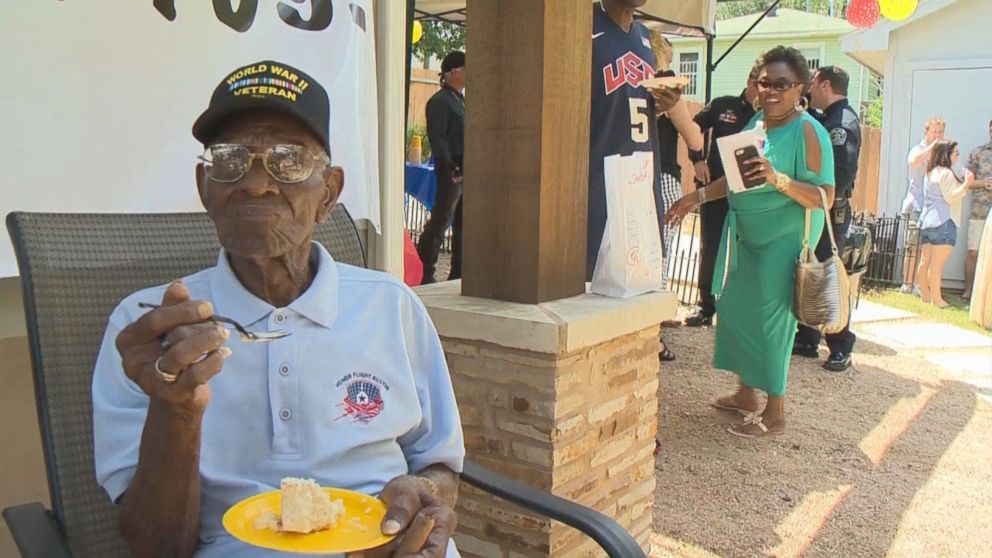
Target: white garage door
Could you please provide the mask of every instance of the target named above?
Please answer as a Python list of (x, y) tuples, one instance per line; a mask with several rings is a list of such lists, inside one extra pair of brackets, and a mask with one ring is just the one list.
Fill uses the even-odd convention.
[[(988, 127), (992, 114), (992, 102), (988, 96), (992, 88), (992, 66), (981, 67), (942, 69), (923, 69), (914, 71), (912, 80), (911, 129), (915, 134), (912, 143), (918, 142), (926, 120), (933, 117), (942, 117), (947, 123), (945, 137), (959, 142), (960, 159), (959, 166), (965, 164), (969, 153), (977, 146), (989, 142)], [(964, 264), (967, 248), (967, 218), (970, 205), (966, 201), (962, 225), (958, 231), (958, 241), (953, 254), (944, 271), (944, 278), (948, 286), (963, 286)]]

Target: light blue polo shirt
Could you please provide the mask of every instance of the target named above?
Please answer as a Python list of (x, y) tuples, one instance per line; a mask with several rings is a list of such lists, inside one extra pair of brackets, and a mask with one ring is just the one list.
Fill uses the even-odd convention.
[[(377, 494), (390, 479), (439, 463), (461, 473), (464, 455), (463, 433), (445, 358), (436, 332), (422, 303), (404, 284), (387, 274), (336, 263), (321, 245), (313, 243), (320, 267), (308, 291), (285, 308), (276, 308), (254, 296), (239, 283), (222, 249), (217, 265), (183, 279), (194, 299), (211, 300), (218, 314), (233, 318), (253, 331), (288, 330), (292, 335), (267, 344), (244, 344), (235, 333), (227, 343), (232, 352), (222, 371), (210, 381), (212, 396), (203, 418), (201, 454), (201, 540), (196, 557), (243, 556), (279, 556), (283, 554), (247, 546), (229, 536), (220, 524), (223, 513), (233, 504), (254, 494), (277, 489), (284, 476), (315, 478), (319, 484)], [(93, 383), (95, 459), (97, 480), (114, 502), (124, 493), (135, 471), (149, 398), (125, 374), (114, 342), (120, 330), (147, 311), (136, 306), (139, 301), (160, 303), (166, 285), (132, 293), (112, 312), (96, 364)], [(459, 556), (452, 543), (447, 557)]]

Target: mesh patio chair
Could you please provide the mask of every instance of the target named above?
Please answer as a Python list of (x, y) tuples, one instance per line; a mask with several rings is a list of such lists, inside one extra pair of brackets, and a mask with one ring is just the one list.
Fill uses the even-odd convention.
[[(14, 212), (7, 216), (7, 225), (19, 263), (37, 403), (52, 509), (36, 502), (7, 508), (2, 513), (22, 556), (33, 558), (115, 558), (129, 555), (117, 527), (117, 510), (95, 479), (90, 385), (94, 364), (109, 313), (122, 298), (139, 289), (161, 284), (215, 264), (219, 246), (212, 223), (205, 213), (138, 214), (51, 214)], [(612, 558), (641, 558), (645, 555), (630, 534), (605, 515), (500, 475), (467, 461), (461, 480), (532, 511), (581, 530), (596, 541)], [(339, 262), (366, 267), (365, 252), (352, 219), (341, 205), (336, 208), (326, 224), (316, 227), (315, 236)]]

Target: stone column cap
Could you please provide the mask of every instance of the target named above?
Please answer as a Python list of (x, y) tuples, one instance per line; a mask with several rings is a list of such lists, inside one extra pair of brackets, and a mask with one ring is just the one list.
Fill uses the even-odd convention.
[(588, 293), (579, 296), (533, 305), (462, 296), (460, 281), (449, 281), (418, 287), (414, 290), (425, 305), (440, 336), (453, 339), (483, 341), (508, 348), (559, 355), (587, 348), (659, 324), (676, 316), (677, 298), (671, 291), (659, 291), (625, 299), (606, 297)]

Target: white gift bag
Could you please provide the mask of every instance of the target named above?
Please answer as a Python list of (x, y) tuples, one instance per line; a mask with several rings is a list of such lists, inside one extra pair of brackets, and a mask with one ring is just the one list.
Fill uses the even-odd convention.
[(592, 279), (591, 292), (607, 296), (625, 298), (660, 289), (663, 283), (663, 268), (662, 245), (658, 224), (656, 204), (653, 188), (654, 172), (653, 154), (649, 152), (636, 152), (629, 156), (614, 155), (604, 159), (607, 220)]

